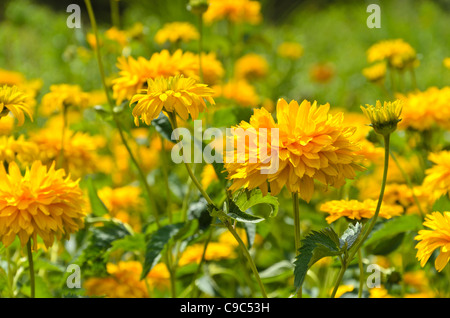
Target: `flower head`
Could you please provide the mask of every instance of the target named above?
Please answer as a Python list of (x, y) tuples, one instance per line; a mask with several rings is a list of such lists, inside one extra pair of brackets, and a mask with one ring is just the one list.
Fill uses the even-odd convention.
[(442, 213), (438, 212), (434, 212), (426, 215), (423, 225), (431, 229), (429, 230), (420, 230), (414, 239), (419, 241), (415, 247), (418, 249), (416, 256), (420, 262), (420, 266), (424, 267), (432, 254), (437, 248), (440, 248), (440, 252), (435, 261), (435, 267), (438, 272), (442, 271), (450, 259), (450, 212), (447, 211)]
[(366, 107), (361, 106), (363, 113), (368, 117), (371, 122), (371, 125), (377, 133), (386, 136), (390, 134), (396, 130), (398, 122), (401, 121), (400, 117), (402, 110), (402, 101), (398, 100), (392, 102), (386, 102), (382, 105), (380, 101), (376, 101), (376, 106), (366, 104)]
[(120, 261), (118, 264), (108, 263), (107, 266), (108, 277), (100, 278), (94, 277), (87, 280), (84, 285), (87, 295), (92, 296), (104, 296), (112, 298), (148, 298), (149, 295), (146, 283), (151, 288), (159, 288), (167, 286), (170, 275), (165, 264), (161, 263), (156, 264), (149, 273), (145, 280), (140, 280), (140, 276), (142, 272), (142, 266), (140, 262), (134, 261)]
[[(314, 180), (336, 187), (342, 186), (347, 178), (354, 179), (356, 170), (363, 170), (356, 162), (362, 158), (355, 153), (360, 149), (358, 145), (352, 138), (355, 128), (342, 125), (343, 117), (342, 113), (332, 116), (329, 112), (329, 104), (318, 106), (316, 102), (312, 104), (308, 101), (304, 100), (300, 105), (294, 100), (288, 104), (284, 99), (280, 99), (277, 104), (276, 116), (278, 120), (276, 124), (269, 112), (263, 108), (255, 109), (249, 123), (243, 121), (236, 129), (241, 128), (245, 133), (234, 133), (230, 140), (236, 145), (245, 145), (245, 154), (234, 150), (227, 152), (225, 167), (228, 172), (228, 178), (233, 181), (230, 190), (235, 191), (241, 188), (255, 189), (259, 187), (263, 193), (267, 193), (269, 183), (272, 196), (278, 194), (285, 185), (290, 192), (297, 192), (304, 200), (309, 201), (314, 193)], [(274, 162), (269, 162), (264, 158), (263, 147), (266, 154), (270, 153), (272, 158), (279, 158), (279, 167), (273, 166)], [(278, 139), (270, 137), (276, 132), (278, 128)], [(227, 158), (233, 158), (232, 162)]]
[(385, 78), (386, 74), (386, 64), (383, 60), (383, 62), (379, 62), (372, 65), (366, 68), (364, 68), (362, 72), (365, 77), (370, 81), (376, 83), (382, 82)]
[(195, 27), (191, 24), (187, 22), (173, 22), (165, 24), (156, 34), (155, 39), (156, 43), (160, 44), (164, 44), (166, 42), (176, 43), (177, 42), (188, 42), (192, 40), (196, 40), (199, 38), (199, 34)]
[(437, 153), (430, 153), (428, 159), (433, 163), (432, 167), (426, 170), (426, 174), (425, 178), (423, 182), (423, 188), (434, 196), (435, 200), (441, 196), (450, 192), (450, 151), (442, 151)]
[[(329, 224), (342, 217), (345, 217), (352, 220), (370, 219), (374, 216), (377, 204), (376, 200), (367, 199), (362, 202), (357, 200), (333, 200), (325, 203), (320, 206), (320, 210), (329, 214), (326, 220)], [(380, 217), (387, 219), (397, 216), (403, 213), (403, 207), (396, 205), (383, 204), (379, 213)]]
[(53, 244), (55, 236), (59, 240), (63, 238), (68, 238), (71, 233), (75, 233), (82, 227), (85, 214), (83, 207), (83, 194), (77, 181), (72, 181), (70, 176), (65, 177), (66, 172), (62, 169), (56, 170), (54, 164), (48, 169), (39, 161), (35, 161), (22, 177), (19, 166), (14, 162), (10, 162), (8, 174), (0, 164), (0, 238), (5, 246), (9, 246), (14, 240), (17, 234), (23, 247), (32, 237), (35, 249), (37, 245), (37, 236), (41, 236), (47, 248)]
[(246, 22), (252, 24), (257, 24), (261, 22), (262, 18), (260, 10), (261, 10), (261, 5), (258, 1), (246, 0), (209, 0), (209, 5), (208, 9), (204, 14), (204, 18), (206, 23), (211, 23), (215, 21), (226, 19), (234, 23), (239, 23)]
[(268, 72), (268, 64), (266, 60), (261, 56), (253, 53), (250, 53), (243, 56), (236, 61), (235, 66), (235, 77), (239, 79), (245, 79), (250, 80), (265, 77)]
[(277, 53), (282, 57), (287, 58), (292, 60), (296, 60), (302, 57), (303, 55), (304, 50), (302, 46), (298, 43), (294, 42), (284, 42), (278, 46)]
[(415, 50), (406, 42), (402, 39), (395, 39), (393, 40), (386, 40), (378, 42), (371, 46), (367, 51), (367, 59), (369, 63), (383, 60), (387, 62), (389, 66), (399, 69), (404, 69), (405, 67), (409, 67), (413, 66), (417, 59)]
[(211, 104), (215, 103), (212, 97), (213, 90), (205, 84), (200, 84), (191, 78), (186, 78), (179, 75), (167, 78), (161, 77), (154, 80), (148, 79), (148, 88), (140, 94), (136, 94), (130, 101), (130, 107), (133, 103), (137, 102), (133, 109), (132, 113), (135, 119), (135, 124), (139, 127), (139, 119), (149, 125), (153, 119), (157, 118), (162, 110), (170, 113), (174, 112), (178, 114), (183, 120), (187, 120), (190, 114), (193, 119), (197, 118), (199, 113), (203, 111), (206, 107), (205, 99)]
[(81, 87), (77, 85), (61, 84), (56, 85), (50, 85), (50, 92), (44, 95), (42, 99), (41, 108), (43, 115), (50, 115), (55, 112), (62, 112), (65, 107), (76, 107), (82, 109), (86, 107), (90, 104), (89, 94), (82, 91)]
[(17, 86), (10, 87), (5, 85), (0, 88), (0, 118), (6, 116), (10, 112), (17, 118), (19, 126), (23, 125), (25, 118), (24, 111), (28, 116), (32, 121), (32, 111), (28, 103), (28, 96), (19, 90)]
[(397, 97), (403, 101), (402, 120), (399, 124), (399, 129), (406, 129), (408, 128), (421, 131), (427, 130), (437, 126), (446, 129), (450, 129), (450, 86), (446, 86), (441, 88), (434, 87), (430, 87), (423, 91), (414, 91), (404, 95), (401, 94)]

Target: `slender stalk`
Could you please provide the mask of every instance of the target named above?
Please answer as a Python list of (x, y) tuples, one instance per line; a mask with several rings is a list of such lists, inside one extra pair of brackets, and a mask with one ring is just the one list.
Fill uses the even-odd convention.
[(112, 25), (118, 29), (120, 29), (120, 19), (119, 4), (119, 0), (110, 0), (111, 17)]
[(412, 83), (413, 89), (416, 90), (417, 90), (418, 86), (417, 87), (417, 82), (415, 73), (414, 66), (411, 66), (410, 68), (410, 72)]
[(361, 249), (358, 249), (358, 258), (359, 272), (360, 270), (359, 277), (359, 285), (358, 298), (361, 298), (364, 286), (364, 269), (362, 259), (362, 253)]
[[(297, 192), (292, 193), (293, 208), (294, 224), (294, 231), (295, 255), (297, 256), (299, 255), (299, 251), (301, 244), (301, 232), (300, 225), (299, 204), (299, 197)], [(297, 293), (297, 298), (302, 298), (302, 287), (300, 287)]]
[[(255, 264), (247, 248), (233, 227), (227, 219), (223, 222), (236, 240), (242, 252), (247, 259), (254, 274), (262, 293), (263, 297), (268, 298), (266, 293)], [(194, 185), (195, 185), (207, 202), (215, 207), (216, 205), (205, 191), (195, 176), (189, 164), (185, 162), (186, 169)], [(176, 114), (173, 112), (169, 114), (169, 118), (171, 122), (173, 130), (177, 129)], [(175, 135), (176, 140), (180, 139)]]
[(7, 266), (8, 274), (8, 286), (10, 297), (13, 298), (15, 297), (14, 286), (14, 278), (12, 270), (11, 257), (9, 247), (4, 248), (6, 249)]
[(390, 153), (391, 157), (397, 166), (399, 170), (403, 176), (407, 184), (411, 191), (413, 199), (418, 208), (420, 214), (422, 218), (423, 220), (425, 216), (425, 213), (424, 213), (416, 195), (415, 195), (413, 186), (411, 181), (409, 177), (404, 170), (398, 161), (396, 157), (392, 151)]
[(206, 251), (210, 241), (211, 241), (213, 230), (211, 226), (209, 229), (209, 232), (206, 240), (205, 241), (201, 259), (194, 274), (191, 285), (192, 285), (191, 295), (192, 297), (194, 296), (194, 292), (198, 289), (195, 288), (195, 283), (198, 276), (205, 261)]
[(162, 148), (161, 151), (163, 159), (163, 165), (162, 169), (165, 183), (166, 197), (167, 212), (169, 220), (169, 223), (172, 224), (173, 222), (172, 212), (171, 205), (171, 200), (170, 196), (171, 196), (169, 180), (168, 164), (168, 160), (166, 151), (164, 145), (165, 142), (163, 137), (161, 136), (160, 135)]
[(255, 264), (247, 248), (238, 234), (231, 224), (227, 221), (228, 222), (224, 222), (226, 226), (238, 243), (241, 250), (244, 255), (248, 261), (249, 264), (256, 279), (261, 291), (263, 297), (267, 299), (267, 295), (265, 289), (265, 288), (262, 282)]
[(367, 229), (361, 239), (357, 244), (353, 250), (347, 258), (348, 262), (343, 259), (341, 268), (332, 293), (331, 298), (334, 298), (342, 280), (344, 274), (349, 264), (364, 242), (372, 230), (377, 220), (381, 207), (384, 194), (385, 187), (386, 185), (389, 160), (390, 135), (386, 135), (388, 136), (384, 136), (385, 156), (384, 164), (384, 168), (381, 187), (379, 196), (374, 216), (373, 216)]
[[(100, 73), (102, 82), (111, 112), (114, 121), (118, 130), (121, 139), (132, 161), (138, 172), (139, 177), (141, 182), (147, 194), (147, 198), (148, 202), (152, 207), (154, 214), (155, 221), (159, 229), (161, 227), (159, 221), (158, 210), (155, 203), (152, 199), (154, 197), (151, 191), (146, 178), (136, 158), (133, 154), (129, 145), (125, 137), (119, 120), (114, 110), (114, 103), (110, 94), (108, 87), (106, 83), (106, 78), (102, 61), (100, 51), (99, 44), (95, 48), (96, 55)], [(99, 43), (97, 26), (94, 13), (92, 7), (90, 0), (85, 0), (85, 2), (89, 16), (94, 35), (95, 35), (96, 43)]]
[(35, 298), (35, 278), (34, 265), (32, 252), (31, 245), (31, 239), (29, 239), (27, 243), (27, 253), (29, 265), (30, 277), (30, 287), (31, 291), (30, 292), (30, 296), (31, 298)]
[(198, 15), (199, 17), (199, 53), (198, 51), (199, 59), (199, 72), (200, 82), (203, 83), (204, 81), (202, 64), (202, 60), (203, 44), (203, 13), (202, 13)]
[[(205, 191), (202, 186), (198, 180), (195, 176), (189, 164), (189, 163), (184, 160), (184, 163), (187, 171), (192, 181), (197, 188), (208, 203), (214, 206), (215, 206), (214, 202), (212, 200), (209, 196)], [(169, 114), (169, 119), (171, 123), (172, 127), (174, 131), (178, 128), (177, 123), (176, 114), (173, 112)], [(176, 133), (175, 137), (177, 141), (179, 141), (179, 137)]]
[(62, 118), (63, 123), (62, 125), (61, 140), (60, 151), (58, 155), (57, 164), (58, 168), (64, 168), (64, 153), (65, 135), (67, 127), (67, 119), (68, 105), (63, 105)]

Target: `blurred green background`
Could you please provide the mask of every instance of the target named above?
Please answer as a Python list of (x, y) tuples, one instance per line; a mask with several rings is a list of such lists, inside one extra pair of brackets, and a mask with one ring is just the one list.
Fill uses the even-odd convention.
[[(260, 95), (275, 100), (279, 97), (316, 100), (322, 103), (329, 102), (334, 106), (358, 109), (360, 104), (372, 103), (381, 98), (379, 89), (366, 80), (360, 71), (369, 65), (366, 60), (366, 50), (378, 40), (402, 38), (413, 46), (419, 54), (420, 64), (416, 71), (419, 89), (425, 89), (433, 84), (439, 87), (450, 84), (450, 71), (442, 66), (442, 60), (450, 54), (450, 1), (419, 1), (403, 0), (381, 1), (277, 1), (262, 0), (261, 4), (264, 21), (258, 26), (243, 25), (238, 27), (242, 53), (254, 52), (263, 55), (274, 69), (265, 80), (255, 84)], [(1, 4), (0, 41), (2, 45), (0, 52), (0, 68), (22, 72), (29, 79), (40, 78), (44, 81), (43, 92), (52, 84), (61, 83), (80, 84), (85, 90), (100, 89), (101, 85), (95, 59), (80, 57), (79, 47), (89, 48), (85, 35), (91, 30), (84, 1), (62, 1), (2, 0)], [(165, 48), (153, 43), (154, 33), (167, 21), (189, 21), (196, 25), (196, 19), (186, 8), (188, 0), (152, 1), (123, 0), (119, 2), (121, 16), (120, 24), (123, 29), (130, 28), (136, 21), (144, 24), (144, 38), (130, 47), (130, 54), (135, 57), (141, 55), (149, 58), (151, 54)], [(217, 52), (219, 57), (225, 60), (229, 49), (225, 22), (221, 21), (205, 28), (204, 50)], [(298, 41), (304, 48), (304, 56), (291, 65), (276, 62), (276, 48), (282, 41)], [(93, 5), (101, 30), (106, 30), (111, 27), (110, 0), (94, 0)], [(328, 63), (334, 71), (334, 75), (328, 83), (316, 83), (310, 79), (310, 69), (318, 63)], [(65, 9), (72, 3), (80, 4), (82, 15), (82, 29), (69, 29), (66, 25), (68, 14)], [(381, 29), (369, 29), (365, 23), (369, 15), (366, 10), (370, 3), (378, 3), (381, 8)], [(111, 52), (103, 52), (108, 74), (113, 76), (117, 70), (115, 66), (117, 55)], [(186, 50), (197, 51), (196, 42), (181, 47)]]

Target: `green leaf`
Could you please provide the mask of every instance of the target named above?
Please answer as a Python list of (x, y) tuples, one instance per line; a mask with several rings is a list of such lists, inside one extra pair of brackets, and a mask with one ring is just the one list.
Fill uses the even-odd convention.
[(446, 211), (450, 211), (450, 197), (449, 199), (448, 195), (443, 195), (437, 200), (435, 202), (432, 207), (432, 211), (438, 211), (442, 212)]
[(91, 231), (91, 235), (89, 238), (87, 247), (83, 251), (79, 258), (78, 262), (85, 270), (89, 270), (94, 275), (102, 275), (106, 270), (106, 262), (111, 251), (110, 250), (114, 241), (121, 239), (130, 234), (130, 233), (122, 223), (111, 222), (105, 222), (103, 226), (99, 227), (93, 227)]
[(373, 230), (369, 237), (366, 241), (363, 246), (366, 247), (378, 243), (383, 240), (390, 238), (400, 233), (411, 231), (419, 231), (422, 227), (422, 223), (421, 218), (417, 215), (403, 215), (391, 219), (384, 222), (380, 224), (377, 228)]
[(399, 234), (383, 239), (376, 243), (370, 245), (370, 246), (366, 247), (366, 251), (371, 254), (376, 255), (387, 255), (392, 252), (396, 250), (401, 244), (405, 235), (405, 231), (401, 233), (397, 233)]
[(323, 257), (340, 255), (342, 253), (339, 246), (339, 238), (332, 228), (328, 227), (319, 231), (313, 231), (306, 237), (302, 241), (302, 245), (294, 263), (294, 285), (298, 288), (303, 284), (307, 271), (312, 265)]
[(185, 227), (185, 223), (176, 223), (174, 224), (170, 224), (162, 227), (155, 232), (149, 235), (149, 237), (147, 240), (143, 270), (141, 275), (141, 279), (145, 278), (153, 267), (157, 264), (161, 257), (162, 252), (171, 238), (175, 237), (179, 232), (179, 231)]
[(166, 116), (161, 112), (159, 116), (156, 119), (152, 120), (152, 126), (154, 126), (158, 133), (166, 139), (172, 142), (175, 142), (171, 138), (173, 130), (170, 122), (167, 116)]
[(118, 250), (122, 250), (128, 252), (135, 252), (144, 253), (146, 247), (145, 240), (145, 234), (141, 233), (135, 233), (132, 235), (128, 235), (120, 239), (113, 241), (109, 250), (109, 252), (112, 252)]
[(208, 206), (207, 201), (203, 198), (202, 197), (199, 201), (191, 203), (189, 206), (187, 213), (188, 217), (187, 216), (188, 220), (198, 220), (199, 229), (203, 231), (207, 229), (210, 225), (212, 221), (212, 218), (208, 210)]
[(102, 216), (109, 213), (108, 209), (99, 197), (92, 178), (88, 178), (87, 181), (87, 185), (88, 195), (91, 207), (92, 214), (96, 216)]
[(235, 203), (241, 211), (245, 211), (254, 206), (261, 204), (266, 204), (270, 206), (271, 210), (270, 217), (274, 217), (278, 214), (279, 203), (277, 198), (268, 194), (264, 196), (260, 189), (254, 189), (249, 192), (243, 191), (237, 194), (233, 199)]
[(234, 202), (230, 200), (226, 200), (224, 203), (223, 207), (223, 211), (231, 218), (237, 220), (235, 221), (243, 222), (258, 223), (265, 220), (264, 219), (264, 218), (252, 215), (242, 211)]

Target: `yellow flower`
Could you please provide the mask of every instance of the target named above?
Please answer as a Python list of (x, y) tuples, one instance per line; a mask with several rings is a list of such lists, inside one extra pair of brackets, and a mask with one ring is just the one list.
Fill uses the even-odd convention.
[(404, 184), (391, 183), (386, 185), (385, 192), (384, 191), (383, 201), (389, 204), (398, 204), (404, 207), (406, 214), (419, 214), (419, 210), (414, 199), (413, 192), (419, 203), (421, 207), (422, 211), (426, 211), (433, 203), (435, 198), (430, 192), (425, 190), (422, 186), (414, 186), (412, 190), (408, 185)]
[(360, 106), (363, 112), (371, 122), (371, 125), (377, 133), (386, 136), (390, 134), (396, 130), (398, 122), (401, 121), (400, 117), (402, 110), (402, 100), (397, 100), (393, 102), (386, 102), (382, 105), (380, 101), (376, 101), (376, 106), (366, 104), (366, 107)]
[(146, 283), (152, 288), (159, 288), (166, 287), (170, 276), (166, 266), (161, 263), (155, 265), (149, 273), (145, 280), (140, 280), (140, 276), (142, 272), (142, 264), (136, 261), (120, 261), (117, 265), (112, 263), (107, 263), (107, 271), (110, 276), (103, 278), (90, 278), (84, 283), (84, 287), (88, 296), (105, 296), (111, 298), (147, 298), (150, 296), (147, 289)]
[(225, 84), (221, 85), (217, 85), (213, 86), (214, 93), (214, 97), (223, 97), (230, 100), (234, 101), (241, 106), (248, 107), (256, 107), (260, 103), (260, 99), (256, 91), (255, 87), (248, 83), (246, 80), (241, 79), (239, 80), (233, 80)]
[(339, 298), (346, 293), (351, 292), (354, 290), (354, 286), (350, 285), (340, 285), (337, 290), (335, 296), (335, 298)]
[(383, 60), (383, 62), (376, 63), (368, 67), (363, 69), (362, 73), (369, 81), (377, 83), (383, 81), (386, 75), (386, 64)]
[(5, 116), (0, 119), (0, 135), (10, 135), (14, 127), (14, 117), (9, 115)]
[(390, 296), (388, 292), (388, 290), (383, 286), (379, 286), (381, 287), (370, 288), (369, 291), (369, 298), (392, 298), (391, 294)]
[(367, 51), (367, 59), (369, 63), (377, 61), (386, 61), (388, 65), (395, 68), (400, 69), (413, 66), (416, 60), (416, 53), (414, 49), (406, 42), (402, 39), (396, 39), (392, 40), (386, 40), (378, 42), (371, 46)]
[(218, 178), (214, 168), (212, 164), (208, 164), (204, 166), (201, 173), (201, 182), (203, 189), (207, 189), (210, 184), (217, 180), (218, 180)]
[(3, 69), (0, 69), (0, 85), (4, 85), (13, 86), (15, 85), (18, 86), (24, 82), (25, 82), (25, 77), (22, 73)]
[(423, 188), (434, 196), (435, 200), (436, 199), (445, 194), (448, 194), (450, 190), (450, 151), (443, 151), (436, 153), (430, 153), (428, 159), (433, 162), (433, 166), (426, 170), (426, 176), (423, 182)]
[(450, 129), (450, 109), (449, 105), (450, 97), (450, 87), (446, 86), (440, 89), (436, 87), (430, 87), (424, 91), (417, 91), (411, 92), (405, 95), (399, 95), (398, 98), (404, 101), (402, 116), (402, 122), (399, 123), (399, 128), (402, 129), (410, 128), (422, 131), (430, 129), (436, 125), (446, 129)]
[(76, 85), (62, 84), (57, 85), (50, 85), (50, 92), (43, 96), (40, 109), (43, 115), (48, 116), (54, 113), (62, 112), (65, 107), (74, 107), (82, 109), (87, 107), (89, 104), (89, 97), (88, 93), (83, 92), (80, 86)]
[(197, 40), (199, 38), (199, 34), (195, 27), (191, 23), (185, 22), (174, 22), (170, 23), (166, 23), (160, 30), (158, 30), (154, 38), (156, 43), (160, 44), (164, 44), (165, 42), (169, 42), (173, 43), (178, 42), (188, 42), (193, 40)]
[(142, 94), (137, 94), (130, 100), (130, 107), (133, 103), (137, 102), (133, 109), (132, 113), (135, 119), (134, 122), (139, 127), (139, 118), (149, 126), (152, 120), (158, 117), (161, 111), (165, 111), (170, 113), (174, 112), (180, 116), (183, 120), (187, 120), (190, 114), (192, 119), (196, 119), (198, 116), (206, 107), (205, 99), (211, 104), (216, 104), (212, 98), (213, 90), (205, 84), (200, 84), (191, 78), (186, 78), (181, 75), (167, 78), (160, 77), (154, 80), (148, 79), (148, 89), (142, 90)]
[(431, 229), (432, 230), (420, 230), (415, 238), (415, 240), (419, 241), (415, 247), (418, 250), (416, 256), (419, 261), (421, 266), (424, 267), (430, 257), (437, 248), (440, 248), (439, 254), (435, 260), (435, 267), (438, 272), (442, 271), (450, 259), (450, 212), (447, 211), (442, 213), (438, 212), (434, 212), (426, 215), (423, 225)]
[(6, 116), (10, 111), (18, 121), (19, 126), (23, 125), (25, 119), (24, 112), (28, 115), (31, 120), (33, 120), (32, 115), (32, 110), (27, 102), (28, 96), (26, 95), (15, 86), (10, 87), (5, 85), (0, 88), (0, 118)]
[(252, 24), (256, 24), (260, 23), (262, 19), (261, 11), (261, 5), (258, 1), (244, 0), (209, 0), (209, 5), (208, 9), (204, 14), (204, 19), (206, 23), (211, 23), (215, 21), (226, 19), (234, 23), (241, 23), (246, 22)]
[(16, 140), (13, 136), (0, 136), (0, 161), (10, 163), (14, 161), (18, 162), (21, 167), (25, 167), (31, 165), (34, 161), (38, 159), (39, 154), (39, 150), (38, 146), (34, 142), (26, 141), (24, 135), (20, 135)]
[[(167, 77), (174, 76), (180, 74), (197, 79), (198, 80), (199, 68), (198, 55), (188, 52), (183, 53), (182, 50), (177, 50), (172, 56), (167, 49), (160, 52), (154, 53), (149, 60), (143, 57), (134, 58), (130, 56), (126, 58), (122, 56), (118, 58), (117, 68), (119, 69), (119, 76), (112, 81), (113, 87), (113, 96), (118, 106), (124, 100), (129, 99), (141, 89), (143, 89), (148, 79), (154, 79), (162, 76)], [(216, 68), (217, 64), (213, 67)]]
[[(356, 170), (364, 169), (354, 162), (362, 159), (355, 152), (359, 150), (359, 146), (352, 138), (355, 128), (342, 126), (343, 117), (342, 113), (333, 116), (329, 113), (329, 104), (318, 106), (316, 101), (312, 104), (308, 101), (304, 100), (300, 105), (294, 100), (288, 104), (284, 99), (280, 99), (277, 104), (276, 116), (278, 120), (276, 124), (269, 112), (263, 108), (255, 110), (248, 123), (244, 121), (234, 128), (242, 128), (249, 137), (244, 134), (234, 134), (231, 138), (235, 145), (245, 145), (245, 155), (233, 150), (225, 157), (234, 159), (232, 163), (226, 160), (225, 167), (228, 172), (228, 178), (233, 182), (229, 189), (234, 192), (241, 188), (253, 189), (259, 187), (263, 193), (267, 193), (269, 182), (271, 194), (276, 196), (285, 185), (290, 193), (297, 192), (304, 200), (309, 202), (314, 192), (314, 180), (336, 187), (342, 186), (347, 178), (354, 179)], [(270, 162), (260, 156), (262, 146), (266, 147), (272, 158), (277, 157), (279, 161), (279, 167), (272, 166)], [(273, 145), (271, 135), (261, 136), (259, 131), (272, 133), (272, 129), (278, 129), (279, 135), (278, 145)], [(256, 152), (256, 162), (250, 162), (250, 151)], [(276, 172), (266, 171), (262, 171), (276, 167)], [(264, 143), (260, 146), (260, 139)]]
[[(203, 79), (204, 83), (210, 85), (214, 85), (221, 81), (225, 74), (225, 71), (221, 62), (217, 58), (215, 52), (211, 52), (207, 54), (202, 52), (202, 67)], [(196, 71), (186, 72), (187, 76), (196, 78), (199, 70), (194, 70)]]
[(238, 79), (243, 79), (250, 80), (265, 77), (268, 72), (268, 64), (266, 60), (262, 56), (253, 53), (249, 53), (241, 57), (236, 61), (234, 69), (234, 76)]
[[(207, 246), (205, 257), (205, 261), (215, 261), (223, 259), (228, 259), (236, 257), (234, 246), (226, 243), (210, 242)], [(188, 246), (181, 256), (178, 263), (180, 267), (192, 263), (199, 263), (202, 257), (204, 249), (204, 244), (193, 244), (195, 245)]]
[(278, 46), (277, 53), (282, 57), (287, 58), (292, 60), (296, 60), (302, 57), (303, 55), (304, 50), (302, 46), (298, 43), (294, 42), (284, 42)]
[[(370, 219), (374, 216), (377, 204), (376, 200), (367, 199), (362, 202), (357, 200), (333, 200), (325, 203), (320, 206), (320, 211), (328, 213), (330, 215), (325, 220), (330, 224), (341, 217), (345, 217), (352, 220)], [(403, 212), (403, 207), (396, 205), (391, 205), (383, 203), (380, 210), (379, 215), (382, 218), (389, 219), (395, 216), (401, 215)]]
[[(103, 136), (92, 136), (86, 133), (79, 131), (75, 132), (67, 128), (64, 135), (64, 140), (63, 144), (64, 150), (64, 166), (73, 176), (80, 177), (85, 174), (102, 171), (102, 163), (99, 159), (97, 152), (100, 148), (104, 147), (106, 141)], [(61, 149), (62, 129), (50, 126), (36, 132), (30, 133), (30, 141), (34, 142), (39, 147), (39, 157), (42, 162), (47, 165), (57, 160)]]
[(128, 45), (128, 39), (126, 31), (120, 30), (116, 27), (112, 27), (105, 32), (105, 36), (109, 39), (116, 42), (122, 47), (124, 47)]
[(133, 186), (125, 186), (121, 187), (113, 188), (109, 187), (105, 187), (99, 190), (98, 191), (98, 195), (110, 212), (113, 217), (118, 213), (123, 210), (137, 212), (141, 209), (143, 205), (142, 198), (140, 197), (141, 191), (139, 187)]
[(36, 161), (27, 169), (23, 177), (15, 161), (9, 164), (9, 172), (7, 174), (2, 164), (0, 170), (0, 238), (5, 246), (9, 246), (14, 240), (18, 236), (23, 247), (32, 237), (35, 250), (37, 246), (37, 236), (41, 237), (48, 248), (53, 244), (55, 236), (59, 240), (63, 238), (68, 239), (70, 234), (78, 231), (83, 225), (85, 214), (83, 207), (83, 195), (77, 181), (72, 181), (69, 176), (65, 177), (66, 173), (63, 169), (55, 170), (54, 163), (48, 170), (40, 161)]
[(450, 69), (450, 57), (446, 57), (448, 58), (444, 58), (443, 63), (444, 66), (448, 69)]

